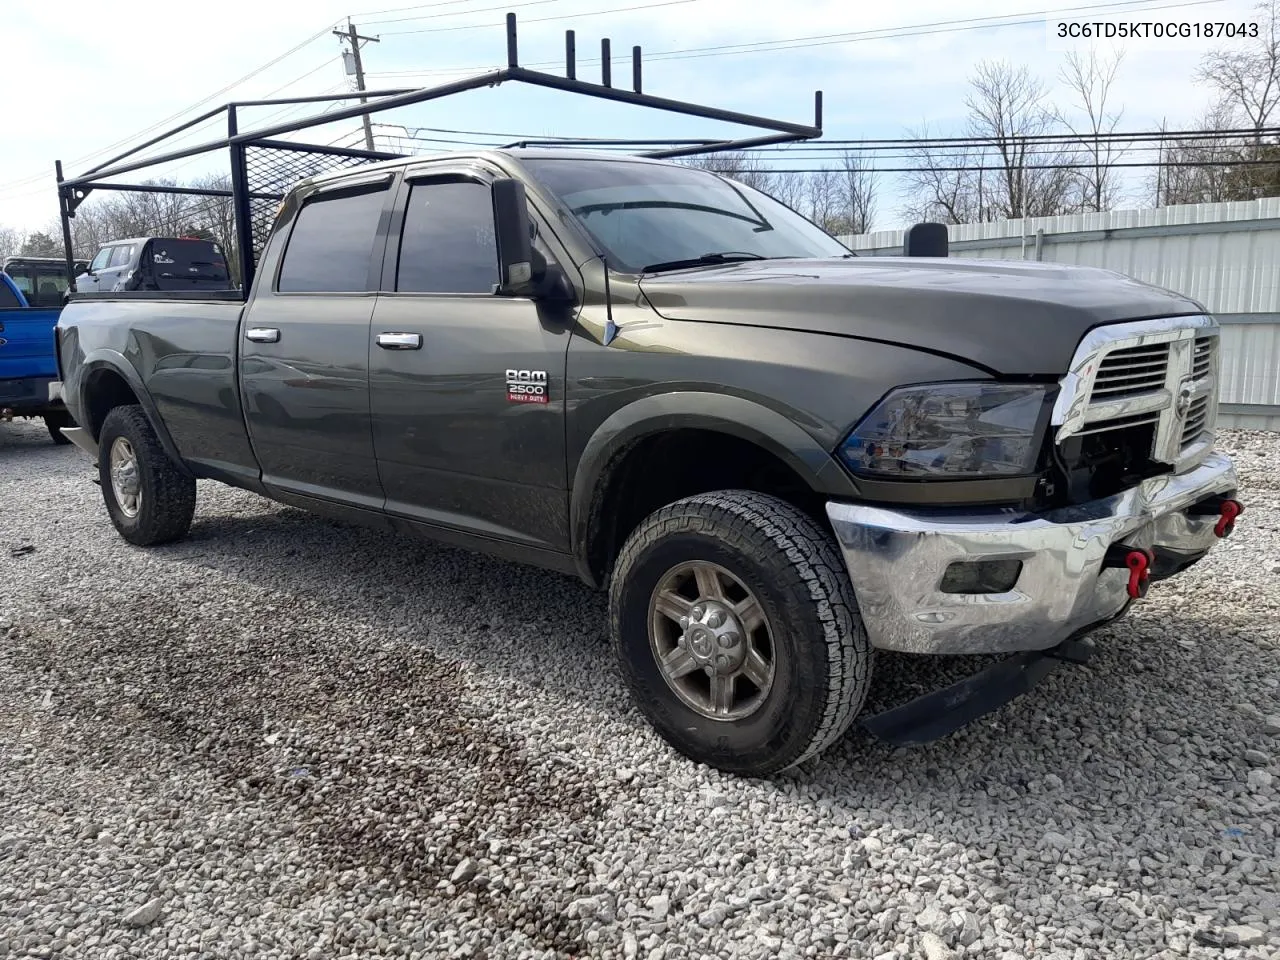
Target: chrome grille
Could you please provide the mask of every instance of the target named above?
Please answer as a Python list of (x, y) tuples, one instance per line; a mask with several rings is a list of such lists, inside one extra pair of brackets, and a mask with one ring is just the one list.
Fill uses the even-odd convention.
[(1193, 357), (1193, 376), (1197, 379), (1202, 379), (1209, 376), (1213, 371), (1213, 363), (1216, 351), (1217, 337), (1196, 337)]
[(1074, 437), (1151, 427), (1150, 459), (1182, 469), (1199, 461), (1212, 446), (1217, 410), (1219, 325), (1209, 316), (1185, 316), (1105, 325), (1086, 333), (1073, 358), (1071, 368), (1062, 381), (1052, 420), (1057, 427), (1056, 442), (1060, 444)]
[(1113, 399), (1147, 393), (1165, 388), (1169, 358), (1169, 343), (1120, 348), (1109, 352), (1101, 362), (1092, 389), (1092, 397)]
[(1209, 400), (1208, 396), (1202, 396), (1192, 402), (1188, 409), (1181, 436), (1181, 445), (1184, 449), (1200, 440), (1206, 429), (1209, 413)]

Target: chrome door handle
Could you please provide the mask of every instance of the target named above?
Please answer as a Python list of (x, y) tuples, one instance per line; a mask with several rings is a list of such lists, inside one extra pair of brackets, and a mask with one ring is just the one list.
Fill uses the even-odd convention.
[(422, 335), (418, 333), (384, 332), (378, 334), (376, 338), (377, 345), (385, 349), (400, 350), (407, 350), (420, 349), (422, 345)]
[(247, 339), (254, 342), (267, 343), (272, 343), (280, 341), (280, 330), (276, 328), (255, 327), (247, 329), (245, 335)]

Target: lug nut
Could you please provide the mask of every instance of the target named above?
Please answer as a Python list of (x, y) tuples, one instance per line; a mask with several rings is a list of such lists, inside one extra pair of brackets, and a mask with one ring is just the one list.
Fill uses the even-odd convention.
[(690, 618), (687, 616), (683, 616), (678, 620), (679, 624), (683, 630), (687, 631), (688, 628), (691, 622)]
[(724, 623), (726, 618), (723, 611), (718, 609), (711, 612), (707, 622), (707, 625), (713, 628), (718, 628)]
[(715, 670), (711, 665), (704, 666), (704, 671), (707, 676), (710, 677), (714, 676)]
[(721, 647), (725, 649), (729, 649), (737, 645), (740, 639), (739, 635), (733, 631), (719, 636), (718, 641)]
[(705, 607), (701, 604), (694, 606), (691, 612), (692, 618), (695, 620), (701, 621), (705, 613)]
[(720, 669), (727, 670), (730, 665), (730, 661), (728, 657), (724, 655), (717, 656), (717, 664)]

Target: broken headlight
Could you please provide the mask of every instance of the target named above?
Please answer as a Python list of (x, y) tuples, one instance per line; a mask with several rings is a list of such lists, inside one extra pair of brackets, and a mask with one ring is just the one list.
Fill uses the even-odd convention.
[(1048, 415), (1047, 388), (1043, 385), (984, 382), (956, 382), (919, 385), (891, 391), (854, 429), (838, 449), (841, 459), (854, 474), (892, 479), (931, 478), (959, 479), (1020, 476), (1034, 472), (1039, 448), (1039, 439)]

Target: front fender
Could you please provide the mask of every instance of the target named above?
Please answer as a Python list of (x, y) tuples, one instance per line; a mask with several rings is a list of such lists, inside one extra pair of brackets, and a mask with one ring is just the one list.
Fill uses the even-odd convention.
[(594, 502), (602, 494), (608, 470), (619, 454), (646, 436), (674, 429), (705, 429), (730, 435), (749, 441), (770, 452), (796, 472), (814, 491), (832, 497), (859, 498), (858, 490), (830, 453), (807, 432), (780, 412), (754, 401), (735, 395), (696, 391), (679, 391), (643, 397), (615, 411), (594, 430), (579, 456), (570, 493), (570, 524), (571, 542), (578, 570), (587, 582), (594, 582), (586, 555)]
[(100, 424), (95, 424), (88, 414), (93, 408), (90, 397), (94, 381), (105, 371), (119, 375), (127, 384), (137, 399), (166, 453), (185, 477), (194, 478), (193, 474), (185, 463), (140, 375), (123, 354), (109, 348), (98, 348), (86, 356), (80, 365), (77, 378), (78, 382), (74, 387), (78, 412), (77, 421), (91, 432), (96, 443), (100, 432)]

